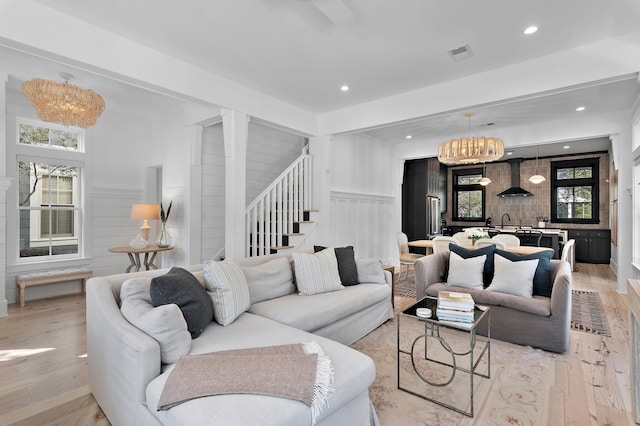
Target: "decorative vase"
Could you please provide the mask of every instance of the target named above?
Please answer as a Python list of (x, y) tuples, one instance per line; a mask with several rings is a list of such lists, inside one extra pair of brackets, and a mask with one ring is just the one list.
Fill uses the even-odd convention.
[(170, 247), (172, 242), (172, 238), (166, 229), (166, 222), (163, 222), (161, 231), (156, 240), (156, 245), (160, 248), (166, 248)]
[(129, 243), (130, 247), (134, 248), (135, 249), (141, 249), (146, 248), (148, 244), (147, 240), (146, 240), (139, 235), (137, 235), (136, 238)]

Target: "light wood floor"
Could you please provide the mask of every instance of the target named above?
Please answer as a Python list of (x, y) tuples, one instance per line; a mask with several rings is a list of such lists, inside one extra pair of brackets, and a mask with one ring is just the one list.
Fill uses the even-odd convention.
[[(8, 317), (0, 318), (0, 425), (108, 425), (109, 423), (91, 395), (88, 385), (85, 333), (85, 305), (83, 295), (28, 302), (24, 308), (10, 304)], [(572, 330), (572, 343), (570, 351), (565, 355), (548, 354), (554, 361), (556, 371), (549, 371), (556, 377), (552, 396), (562, 401), (562, 412), (557, 413), (558, 425), (632, 425), (630, 386), (629, 328), (628, 324), (627, 297), (616, 292), (615, 276), (608, 265), (577, 264), (578, 270), (573, 277), (573, 288), (600, 292), (613, 337), (605, 337)]]

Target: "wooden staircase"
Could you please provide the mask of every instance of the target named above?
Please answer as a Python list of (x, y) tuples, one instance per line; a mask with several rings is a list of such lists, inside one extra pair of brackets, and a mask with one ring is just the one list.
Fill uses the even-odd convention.
[(306, 233), (310, 231), (315, 225), (314, 215), (319, 211), (310, 208), (311, 198), (311, 159), (306, 146), (302, 154), (255, 199), (248, 207), (246, 213), (246, 242), (245, 256), (252, 257), (276, 253), (280, 251), (293, 249), (304, 241)]

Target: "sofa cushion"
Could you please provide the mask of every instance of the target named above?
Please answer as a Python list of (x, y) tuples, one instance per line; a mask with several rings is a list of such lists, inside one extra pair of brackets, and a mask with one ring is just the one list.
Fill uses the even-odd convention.
[(191, 347), (191, 335), (188, 329), (187, 324), (180, 308), (175, 304), (170, 304), (154, 307), (151, 301), (150, 292), (151, 277), (141, 277), (124, 281), (121, 288), (121, 311), (123, 315), (130, 323), (156, 340), (160, 346), (161, 362), (167, 364), (175, 363), (182, 356), (187, 354)]
[(386, 279), (384, 275), (384, 272), (379, 261), (370, 259), (357, 259), (356, 264), (359, 283), (382, 284), (387, 284)]
[(483, 283), (485, 287), (488, 286), (493, 278), (494, 260), (495, 245), (491, 245), (486, 247), (470, 250), (455, 244), (450, 243), (449, 247), (450, 251), (455, 253), (464, 258), (476, 257), (486, 255), (487, 257), (484, 264), (483, 277)]
[(523, 261), (537, 259), (539, 260), (533, 280), (533, 294), (547, 297), (551, 297), (553, 282), (551, 274), (551, 270), (550, 261), (553, 255), (553, 251), (549, 250), (527, 255), (520, 255), (507, 251), (496, 249), (495, 253), (496, 253), (511, 261)]
[(244, 274), (239, 264), (232, 260), (216, 261), (210, 260), (204, 263), (204, 269), (205, 285), (208, 291), (214, 306), (214, 315), (216, 322), (224, 326), (231, 324), (234, 320), (249, 308), (250, 304), (250, 295), (248, 285)]
[(532, 297), (533, 287), (533, 280), (538, 264), (538, 259), (514, 262), (510, 261), (497, 253), (494, 258), (494, 276), (492, 282), (486, 290), (500, 292), (525, 297)]
[(287, 257), (280, 257), (265, 263), (254, 266), (241, 266), (242, 271), (245, 276), (250, 296), (250, 304), (283, 296), (295, 292), (295, 285), (293, 281), (293, 274), (291, 265)]
[(173, 267), (166, 274), (152, 278), (150, 286), (150, 295), (154, 306), (170, 304), (176, 304), (182, 312), (192, 338), (197, 338), (213, 318), (213, 306), (211, 300), (206, 291), (195, 276), (185, 269), (177, 267)]
[[(334, 250), (338, 265), (338, 271), (341, 282), (342, 285), (346, 286), (359, 284), (359, 282), (355, 258), (353, 246), (349, 246), (345, 247), (336, 247)], [(323, 246), (314, 246), (314, 252), (318, 252), (327, 248)]]
[(294, 261), (296, 284), (300, 294), (308, 296), (321, 293), (339, 290), (343, 290), (338, 272), (337, 260), (333, 248), (329, 248), (313, 254), (298, 252), (293, 252), (292, 254)]
[(249, 312), (266, 317), (285, 324), (307, 331), (312, 332), (368, 308), (379, 301), (389, 298), (389, 286), (376, 284), (361, 284), (354, 286), (348, 286), (342, 291), (321, 293), (311, 296), (290, 295), (258, 303), (251, 306)]
[[(245, 313), (226, 328), (212, 321), (200, 339), (194, 340), (190, 354), (194, 355), (225, 350), (316, 341), (331, 361), (334, 371), (334, 391), (330, 396), (328, 402), (329, 406), (323, 411), (317, 420), (321, 422), (342, 408), (351, 404), (362, 395), (368, 395), (368, 389), (375, 379), (375, 366), (369, 357), (351, 348), (328, 339), (305, 332), (250, 313)], [(167, 366), (163, 372), (149, 383), (146, 389), (146, 401), (151, 413), (156, 416), (161, 424), (188, 425), (204, 424), (219, 425), (239, 425), (276, 424), (284, 426), (311, 425), (311, 410), (305, 404), (291, 399), (249, 394), (223, 395), (200, 398), (185, 403), (165, 411), (157, 411), (156, 408), (164, 386), (173, 366)], [(347, 424), (366, 424), (360, 421)], [(286, 297), (300, 297), (295, 294)]]
[(551, 299), (546, 297), (538, 296), (534, 296), (531, 298), (526, 298), (509, 294), (483, 290), (475, 290), (462, 287), (450, 286), (445, 283), (435, 283), (426, 288), (426, 292), (428, 296), (437, 297), (439, 290), (463, 292), (471, 294), (476, 304), (481, 305), (495, 305), (533, 314), (546, 317), (551, 315)]
[(483, 272), (487, 257), (487, 255), (475, 256), (464, 258), (453, 251), (450, 252), (449, 267), (449, 272), (447, 278), (447, 284), (474, 289), (478, 288), (481, 289), (484, 287), (483, 280)]

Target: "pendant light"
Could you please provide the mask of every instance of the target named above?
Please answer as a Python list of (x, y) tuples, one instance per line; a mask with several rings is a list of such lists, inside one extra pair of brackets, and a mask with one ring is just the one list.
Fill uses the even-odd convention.
[(485, 186), (489, 185), (492, 181), (487, 177), (486, 176), (486, 163), (483, 163), (483, 176), (478, 182), (481, 186)]
[(538, 175), (539, 155), (539, 149), (537, 149), (536, 162), (536, 174), (530, 177), (529, 181), (534, 184), (539, 184), (545, 181), (546, 179), (545, 177), (539, 174)]

